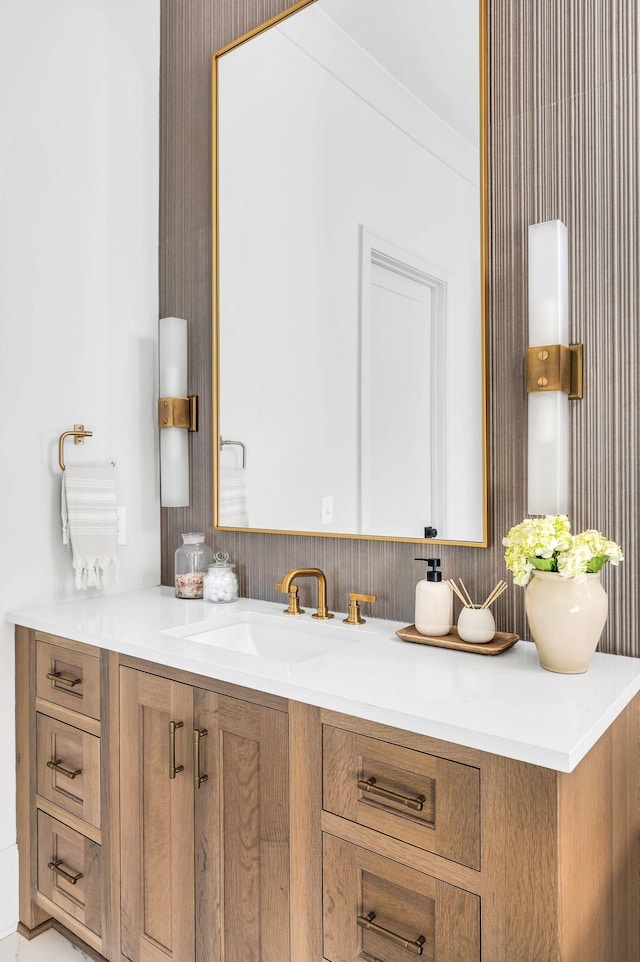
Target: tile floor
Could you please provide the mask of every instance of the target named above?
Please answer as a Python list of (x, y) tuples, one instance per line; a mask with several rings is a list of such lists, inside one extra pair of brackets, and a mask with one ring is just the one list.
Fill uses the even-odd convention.
[(0, 962), (86, 962), (91, 962), (85, 954), (75, 947), (58, 933), (52, 930), (48, 930), (33, 940), (28, 941), (16, 933), (0, 940)]

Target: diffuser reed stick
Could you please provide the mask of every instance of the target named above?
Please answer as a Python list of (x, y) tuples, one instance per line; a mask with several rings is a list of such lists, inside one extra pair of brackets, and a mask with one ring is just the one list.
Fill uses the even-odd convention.
[(480, 609), (485, 609), (495, 602), (508, 587), (507, 582), (501, 579), (494, 587), (482, 604), (475, 604), (472, 599), (461, 578), (460, 581), (460, 588), (453, 579), (448, 579), (448, 583), (465, 608)]
[(500, 580), (492, 590), (481, 606), (482, 609), (487, 608), (496, 601), (507, 588), (508, 586), (506, 581)]
[(475, 606), (468, 591), (461, 578), (460, 579), (460, 585), (468, 601), (467, 607), (475, 607)]
[(473, 605), (470, 605), (453, 579), (448, 579), (448, 583), (458, 598), (462, 603), (464, 607), (473, 607)]

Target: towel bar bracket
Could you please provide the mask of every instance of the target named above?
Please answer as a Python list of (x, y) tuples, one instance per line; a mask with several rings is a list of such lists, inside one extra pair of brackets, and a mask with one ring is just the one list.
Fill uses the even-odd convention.
[(74, 429), (71, 431), (63, 432), (59, 438), (59, 464), (61, 471), (65, 471), (65, 466), (63, 454), (63, 448), (65, 439), (72, 436), (76, 445), (84, 443), (84, 438), (93, 436), (93, 432), (89, 431), (85, 431), (83, 424), (74, 424)]
[(220, 450), (224, 446), (239, 446), (242, 450), (242, 470), (246, 469), (246, 444), (241, 441), (237, 441), (220, 438)]

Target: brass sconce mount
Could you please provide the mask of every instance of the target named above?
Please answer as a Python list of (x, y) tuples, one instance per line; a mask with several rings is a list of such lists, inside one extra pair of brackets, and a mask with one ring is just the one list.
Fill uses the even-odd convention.
[(527, 348), (526, 367), (526, 388), (528, 393), (559, 391), (568, 394), (569, 399), (583, 399), (583, 344), (563, 345), (557, 344), (531, 347)]
[(160, 428), (171, 427), (186, 428), (191, 432), (198, 431), (197, 414), (197, 395), (187, 397), (166, 397), (158, 399), (158, 423)]

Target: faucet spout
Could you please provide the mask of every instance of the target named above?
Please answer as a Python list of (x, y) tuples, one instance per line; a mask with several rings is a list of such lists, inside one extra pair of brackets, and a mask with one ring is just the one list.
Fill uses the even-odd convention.
[(317, 611), (312, 617), (317, 619), (324, 620), (333, 618), (333, 614), (328, 611), (326, 600), (326, 578), (323, 572), (317, 568), (300, 568), (290, 570), (284, 577), (281, 583), (277, 584), (276, 588), (285, 593), (290, 592), (293, 581), (298, 578), (309, 577), (315, 578), (317, 582)]

